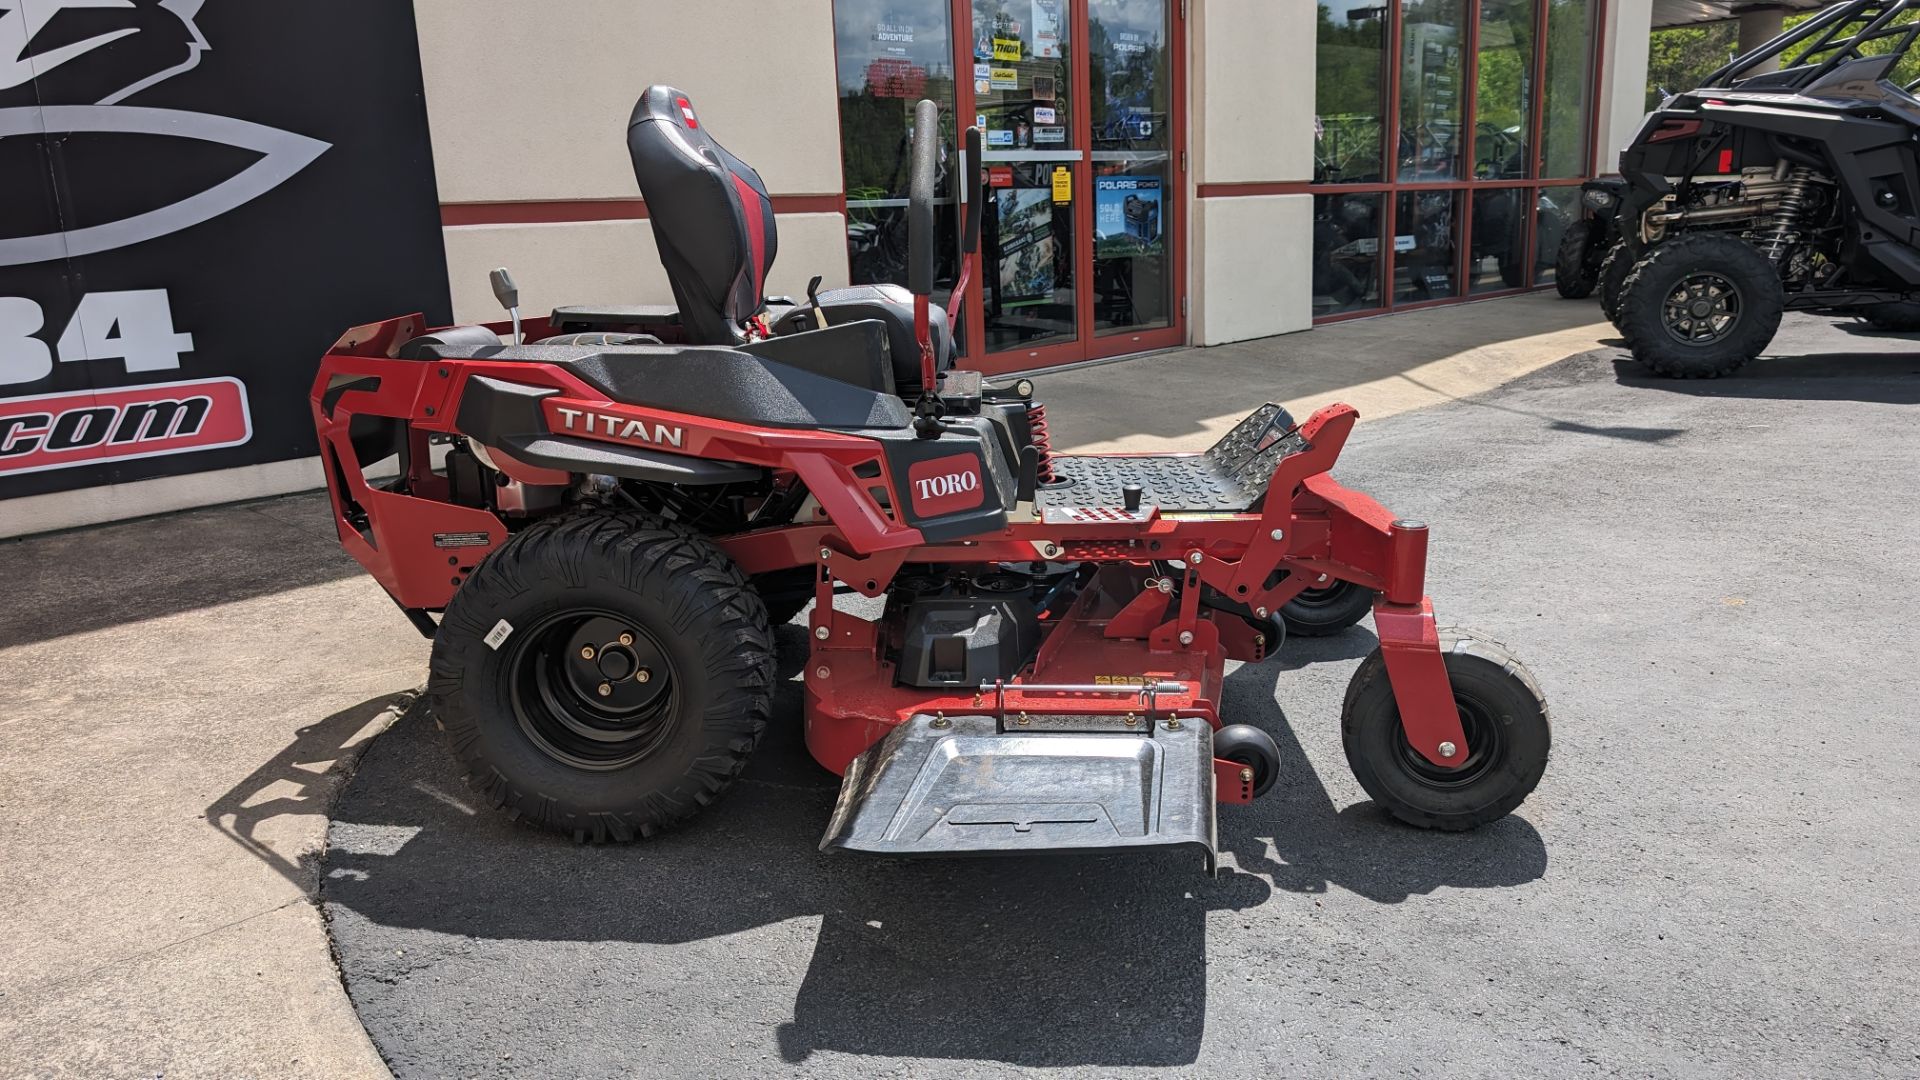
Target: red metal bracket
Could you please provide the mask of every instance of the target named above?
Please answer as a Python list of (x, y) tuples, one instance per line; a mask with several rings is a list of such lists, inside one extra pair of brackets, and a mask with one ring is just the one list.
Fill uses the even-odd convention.
[(1254, 772), (1252, 768), (1231, 760), (1214, 758), (1213, 763), (1215, 778), (1215, 797), (1217, 802), (1233, 804), (1248, 804), (1254, 800)]
[(1442, 656), (1431, 601), (1422, 597), (1417, 605), (1399, 605), (1383, 600), (1374, 609), (1376, 632), (1405, 735), (1413, 748), (1434, 765), (1454, 768), (1468, 759), (1469, 752)]

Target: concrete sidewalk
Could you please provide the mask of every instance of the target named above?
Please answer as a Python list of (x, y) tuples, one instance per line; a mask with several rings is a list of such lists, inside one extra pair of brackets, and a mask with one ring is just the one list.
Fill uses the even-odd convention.
[[(0, 544), (0, 577), (9, 589), (0, 627), (0, 845), (0, 1075), (42, 1077), (351, 1077), (387, 1075), (342, 991), (314, 899), (314, 869), (339, 771), (424, 677), (427, 645), (336, 544), (321, 495), (303, 495)], [(1279, 400), (1298, 411), (1344, 399), (1374, 418), (1482, 391), (1612, 338), (1594, 305), (1533, 296), (1327, 327), (1307, 334), (1079, 369), (1040, 378), (1058, 449), (1201, 449), (1261, 400)]]

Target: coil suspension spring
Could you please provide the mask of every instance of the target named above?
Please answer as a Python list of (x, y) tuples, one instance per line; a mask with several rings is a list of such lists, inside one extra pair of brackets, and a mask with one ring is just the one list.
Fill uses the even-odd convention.
[(1800, 240), (1799, 225), (1814, 204), (1813, 188), (1817, 178), (1813, 170), (1804, 166), (1794, 166), (1787, 178), (1787, 187), (1767, 233), (1757, 240), (1756, 246), (1771, 262), (1780, 263)]
[(1036, 480), (1042, 484), (1054, 483), (1056, 479), (1053, 469), (1051, 445), (1045, 406), (1037, 402), (1029, 405), (1027, 413), (1032, 443), (1037, 452)]

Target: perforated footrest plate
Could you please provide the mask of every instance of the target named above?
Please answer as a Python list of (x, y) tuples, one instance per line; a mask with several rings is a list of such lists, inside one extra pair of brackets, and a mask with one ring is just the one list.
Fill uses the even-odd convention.
[(1142, 504), (1170, 512), (1238, 512), (1256, 508), (1265, 494), (1272, 472), (1282, 458), (1307, 448), (1306, 440), (1296, 432), (1293, 418), (1279, 405), (1268, 404), (1255, 411), (1205, 453), (1186, 455), (1143, 455), (1057, 456), (1052, 459), (1053, 472), (1061, 482), (1038, 491), (1036, 501), (1043, 511), (1050, 509), (1124, 506), (1124, 487), (1138, 483), (1144, 490)]

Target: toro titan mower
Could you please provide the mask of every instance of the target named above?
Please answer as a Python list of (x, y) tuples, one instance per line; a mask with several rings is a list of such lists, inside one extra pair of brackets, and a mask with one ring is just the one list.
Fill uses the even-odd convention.
[[(805, 304), (765, 300), (762, 286), (775, 254), (775, 219), (760, 177), (714, 142), (683, 93), (655, 86), (634, 110), (627, 141), (677, 307), (563, 308), (523, 325), (510, 277), (494, 274), (511, 322), (430, 330), (413, 316), (353, 329), (325, 357), (311, 396), (341, 541), (433, 641), (429, 705), (479, 792), (517, 818), (585, 840), (641, 838), (691, 817), (737, 778), (767, 723), (776, 676), (773, 631), (808, 605), (804, 727), (810, 753), (844, 781), (821, 847), (898, 855), (1194, 846), (1214, 860), (1217, 802), (1247, 803), (1273, 785), (1281, 761), (1271, 737), (1219, 715), (1225, 661), (1257, 661), (1294, 632), (1333, 633), (1372, 612), (1381, 644), (1356, 673), (1344, 701), (1343, 742), (1361, 786), (1394, 816), (1423, 827), (1466, 829), (1508, 814), (1539, 782), (1549, 750), (1548, 714), (1532, 678), (1494, 643), (1437, 628), (1423, 587), (1427, 530), (1329, 478), (1357, 414), (1334, 405), (1297, 424), (1277, 405), (1262, 406), (1204, 454), (1076, 457), (1051, 452), (1043, 409), (1025, 378), (1000, 387), (953, 367), (952, 313), (932, 308), (938, 115), (931, 101), (916, 110), (909, 215), (910, 285), (813, 290)], [(961, 140), (962, 284), (978, 257), (980, 131)], [(373, 466), (397, 458), (398, 478), (372, 483)]]

